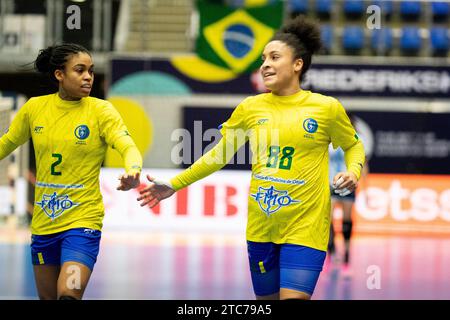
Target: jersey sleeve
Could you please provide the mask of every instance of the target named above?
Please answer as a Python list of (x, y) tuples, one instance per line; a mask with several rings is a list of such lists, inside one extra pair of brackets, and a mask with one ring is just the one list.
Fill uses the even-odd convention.
[(31, 98), (27, 103), (25, 103), (14, 118), (9, 128), (4, 135), (0, 137), (0, 160), (3, 159), (16, 149), (19, 146), (23, 144), (29, 140), (31, 136), (30, 128), (29, 113), (29, 107), (33, 103)]
[(16, 115), (13, 120), (8, 130), (4, 136), (8, 139), (14, 144), (18, 146), (23, 144), (31, 138), (29, 110), (33, 103), (33, 97), (21, 107)]
[(247, 128), (245, 120), (245, 105), (246, 99), (236, 107), (231, 116), (226, 122), (219, 126), (222, 136), (219, 142), (215, 146), (196, 161), (188, 168), (170, 180), (170, 182), (174, 190), (179, 190), (223, 168), (231, 159), (240, 147), (248, 140), (245, 133)]
[(349, 118), (344, 108), (341, 103), (337, 99), (333, 99), (332, 107), (331, 111), (332, 117), (331, 116), (330, 135), (331, 141), (334, 149), (341, 147), (344, 151), (360, 140), (354, 128), (351, 123)]
[(222, 136), (222, 147), (223, 153), (225, 157), (225, 164), (229, 162), (234, 155), (249, 139), (249, 135), (248, 128), (246, 120), (247, 112), (247, 103), (250, 98), (248, 98), (243, 101), (237, 106), (228, 120), (219, 126), (220, 131)]
[(6, 157), (14, 151), (18, 146), (10, 141), (5, 134), (1, 137), (0, 138), (0, 160), (4, 159)]
[(228, 120), (220, 125), (219, 128), (223, 136), (227, 129), (236, 129), (236, 130), (240, 129), (245, 131), (247, 129), (246, 122), (246, 106), (250, 98), (247, 98), (244, 100), (237, 106)]
[(142, 157), (133, 140), (129, 134), (127, 128), (124, 123), (122, 118), (117, 110), (113, 106), (111, 103), (108, 102), (102, 107), (99, 118), (99, 123), (100, 135), (108, 145), (117, 150), (124, 160), (124, 166), (127, 173), (132, 174), (141, 171), (142, 165)]
[(363, 145), (342, 105), (338, 100), (334, 99), (332, 107), (332, 115), (330, 129), (330, 138), (334, 149), (341, 147), (344, 152), (345, 160), (347, 168), (347, 171), (353, 172), (359, 179), (361, 172), (361, 170), (365, 161), (365, 154)]
[(115, 145), (116, 149), (121, 155), (124, 162), (124, 166), (127, 173), (133, 175), (136, 173), (141, 172), (142, 168), (142, 157), (132, 138), (129, 136), (122, 136), (116, 140)]
[(111, 103), (105, 101), (105, 104), (101, 108), (99, 115), (99, 124), (100, 136), (104, 139), (107, 144), (113, 148), (116, 148), (115, 144), (119, 138), (129, 135), (128, 131), (119, 112), (115, 109)]

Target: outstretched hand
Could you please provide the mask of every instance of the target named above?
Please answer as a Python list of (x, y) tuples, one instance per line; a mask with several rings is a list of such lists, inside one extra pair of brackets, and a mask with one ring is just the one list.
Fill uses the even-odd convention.
[(144, 206), (148, 204), (152, 208), (158, 204), (162, 200), (167, 198), (171, 196), (175, 193), (175, 190), (171, 187), (169, 183), (163, 181), (155, 180), (152, 176), (147, 175), (148, 181), (152, 183), (147, 187), (140, 191), (141, 196), (136, 199), (139, 201), (141, 201), (140, 206)]
[(133, 175), (125, 174), (120, 175), (118, 179), (120, 181), (119, 186), (115, 189), (125, 191), (138, 187), (140, 183), (140, 174), (138, 171), (137, 173)]
[(356, 188), (358, 183), (358, 179), (356, 175), (352, 172), (347, 171), (349, 172), (340, 172), (334, 177), (333, 182), (333, 186), (334, 192), (340, 195), (341, 196), (345, 196), (353, 192)]

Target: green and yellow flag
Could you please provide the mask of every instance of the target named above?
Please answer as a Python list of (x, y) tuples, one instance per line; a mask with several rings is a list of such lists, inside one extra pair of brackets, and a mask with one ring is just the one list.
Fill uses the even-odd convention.
[(196, 46), (197, 55), (204, 60), (214, 64), (231, 70), (236, 73), (250, 72), (258, 68), (261, 63), (260, 57), (264, 47), (271, 38), (276, 30), (280, 27), (283, 19), (283, 3), (277, 0), (275, 1), (247, 0), (248, 5), (238, 8), (228, 6), (217, 1), (207, 0), (197, 0), (197, 7), (200, 18), (200, 28)]

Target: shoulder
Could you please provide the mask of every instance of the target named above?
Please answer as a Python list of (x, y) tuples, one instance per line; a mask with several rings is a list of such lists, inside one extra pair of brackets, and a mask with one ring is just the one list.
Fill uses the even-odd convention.
[(95, 108), (96, 108), (100, 109), (113, 107), (111, 103), (109, 101), (102, 99), (94, 97), (89, 97), (91, 96), (84, 98), (89, 104)]
[(45, 95), (32, 97), (28, 99), (22, 107), (20, 108), (21, 112), (35, 112), (39, 113), (41, 109), (45, 108), (54, 101), (53, 98), (55, 94), (48, 94), (50, 95)]
[(309, 92), (309, 94), (308, 98), (309, 102), (312, 102), (323, 105), (325, 107), (332, 108), (339, 104), (339, 100), (331, 96), (329, 96), (314, 92)]
[(311, 92), (308, 98), (307, 102), (309, 105), (313, 105), (318, 106), (321, 111), (326, 118), (330, 121), (334, 121), (338, 117), (343, 114), (345, 114), (345, 110), (341, 103), (337, 98), (330, 96), (325, 95), (318, 93), (313, 93)]
[(266, 100), (267, 98), (270, 94), (268, 93), (262, 93), (260, 94), (249, 96), (243, 100), (243, 103), (252, 104), (250, 103), (260, 102)]
[(117, 112), (112, 103), (106, 100), (93, 97), (85, 97), (86, 101), (89, 105), (89, 107), (93, 110), (95, 114), (100, 115), (108, 114)]
[(46, 95), (38, 96), (37, 96), (29, 98), (26, 104), (31, 105), (36, 105), (51, 102), (54, 97), (57, 94), (55, 93)]
[(257, 94), (259, 95), (250, 96), (246, 97), (239, 105), (240, 106), (245, 110), (247, 110), (256, 104), (259, 104), (267, 99), (268, 95), (268, 93)]

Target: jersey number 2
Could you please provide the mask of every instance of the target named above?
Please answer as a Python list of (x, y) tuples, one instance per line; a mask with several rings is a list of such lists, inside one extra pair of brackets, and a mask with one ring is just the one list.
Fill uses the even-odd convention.
[(52, 154), (52, 157), (57, 159), (56, 160), (56, 161), (52, 163), (51, 168), (51, 175), (60, 176), (62, 173), (58, 171), (56, 171), (56, 166), (58, 166), (62, 161), (62, 155), (60, 154)]

